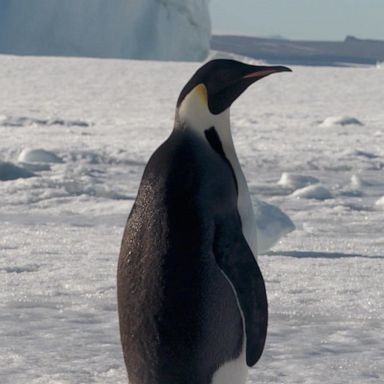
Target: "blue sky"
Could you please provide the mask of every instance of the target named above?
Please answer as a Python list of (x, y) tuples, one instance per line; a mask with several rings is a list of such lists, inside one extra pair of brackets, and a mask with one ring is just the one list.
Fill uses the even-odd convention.
[(363, 38), (384, 39), (384, 0), (211, 0), (211, 15), (213, 32), (223, 34), (227, 33), (252, 35), (257, 36), (267, 36), (280, 35), (287, 38), (298, 39), (333, 40), (342, 40), (347, 35), (352, 35)]

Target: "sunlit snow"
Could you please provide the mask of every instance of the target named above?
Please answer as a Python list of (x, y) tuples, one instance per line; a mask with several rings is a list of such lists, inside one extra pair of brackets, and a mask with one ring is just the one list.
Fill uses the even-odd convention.
[[(98, 384), (127, 382), (119, 338), (116, 304), (116, 264), (124, 225), (134, 199), (144, 167), (151, 153), (169, 134), (173, 125), (174, 109), (179, 91), (199, 64), (195, 63), (170, 63), (85, 59), (23, 58), (0, 56), (0, 161), (31, 171), (35, 176), (0, 182), (0, 383), (5, 384)], [(375, 68), (315, 68), (293, 67), (293, 73), (276, 74), (255, 84), (232, 107), (234, 141), (254, 200), (255, 209), (259, 209), (259, 199), (282, 209), (297, 227), (258, 259), (266, 281), (270, 313), (269, 330), (265, 353), (250, 375), (250, 383), (259, 384), (382, 384), (384, 375), (384, 296), (383, 291), (384, 259), (383, 210), (384, 182), (384, 72)], [(331, 198), (324, 200), (291, 197), (293, 191), (312, 177), (331, 193)], [(364, 124), (319, 126), (319, 122), (333, 116), (353, 116)], [(32, 150), (43, 150), (60, 158), (62, 162), (42, 162), (40, 151), (34, 163), (26, 155)], [(304, 176), (293, 187), (278, 183), (283, 173)]]

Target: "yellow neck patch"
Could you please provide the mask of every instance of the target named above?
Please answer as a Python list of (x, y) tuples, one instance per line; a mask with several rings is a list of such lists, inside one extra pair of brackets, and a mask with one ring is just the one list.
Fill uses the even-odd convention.
[(204, 84), (199, 84), (195, 89), (197, 94), (199, 97), (201, 101), (204, 105), (207, 105), (208, 101), (208, 93), (206, 88)]

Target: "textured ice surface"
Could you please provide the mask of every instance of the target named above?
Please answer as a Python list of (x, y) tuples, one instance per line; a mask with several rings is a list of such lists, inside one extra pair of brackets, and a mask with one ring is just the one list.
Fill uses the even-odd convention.
[[(23, 148), (41, 148), (57, 154), (64, 162), (36, 172), (37, 177), (0, 182), (0, 383), (5, 384), (98, 384), (127, 382), (118, 335), (115, 283), (116, 265), (123, 228), (134, 199), (145, 164), (151, 153), (170, 134), (178, 92), (199, 64), (120, 61), (115, 60), (20, 58), (2, 56), (0, 60), (0, 115), (33, 119), (93, 122), (87, 126), (62, 124), (1, 124), (0, 159), (15, 163)], [(266, 281), (270, 312), (269, 331), (264, 356), (251, 372), (250, 384), (382, 384), (384, 375), (384, 300), (383, 287), (384, 261), (383, 210), (375, 204), (384, 194), (384, 93), (384, 71), (372, 69), (308, 68), (294, 67), (291, 74), (276, 74), (255, 84), (233, 106), (232, 115), (235, 144), (256, 205), (256, 198), (277, 206), (290, 216), (297, 228), (258, 259)], [(291, 191), (276, 183), (283, 172), (316, 177), (335, 197), (324, 201), (288, 197)], [(320, 128), (317, 124), (327, 116), (355, 116), (366, 124)], [(344, 193), (354, 174), (367, 181), (359, 196)]]
[(56, 125), (72, 126), (76, 126), (85, 127), (89, 125), (89, 123), (85, 121), (77, 120), (65, 120), (58, 118), (38, 118), (23, 116), (12, 116), (0, 115), (0, 124), (3, 126), (11, 126), (15, 127), (28, 126)]
[(208, 8), (208, 0), (142, 0), (138, 1), (126, 0), (17, 0), (2, 0), (0, 16), (0, 52), (14, 54), (30, 55), (81, 56), (123, 58), (170, 60), (202, 60), (208, 55), (210, 36), (210, 22)]

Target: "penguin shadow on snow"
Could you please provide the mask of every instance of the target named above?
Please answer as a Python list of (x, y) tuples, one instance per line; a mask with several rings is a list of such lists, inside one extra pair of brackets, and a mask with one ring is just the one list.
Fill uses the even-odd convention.
[(357, 254), (352, 253), (332, 252), (305, 251), (271, 251), (266, 253), (267, 256), (281, 256), (297, 258), (317, 258), (332, 259), (355, 258), (378, 259), (384, 259), (384, 255), (382, 256), (373, 256)]

